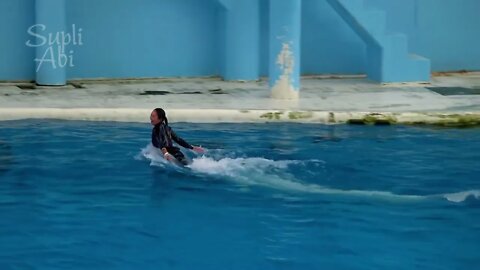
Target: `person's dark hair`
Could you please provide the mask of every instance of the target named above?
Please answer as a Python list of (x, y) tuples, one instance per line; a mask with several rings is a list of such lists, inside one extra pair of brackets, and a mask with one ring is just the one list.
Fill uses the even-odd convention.
[(165, 122), (165, 123), (168, 127), (168, 120), (166, 116), (166, 112), (161, 108), (155, 108), (154, 110), (157, 114), (158, 118)]

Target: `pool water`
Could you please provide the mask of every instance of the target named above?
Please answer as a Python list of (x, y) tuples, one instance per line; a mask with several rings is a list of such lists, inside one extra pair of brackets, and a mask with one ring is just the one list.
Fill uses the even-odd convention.
[(146, 124), (33, 120), (0, 122), (0, 269), (79, 269), (308, 269), (476, 269), (480, 263), (480, 129), (440, 129), (393, 126), (336, 126), (289, 124), (173, 124), (177, 133), (191, 143), (209, 149), (204, 157), (185, 151), (193, 161), (191, 167), (179, 168), (167, 164), (149, 144), (151, 127)]

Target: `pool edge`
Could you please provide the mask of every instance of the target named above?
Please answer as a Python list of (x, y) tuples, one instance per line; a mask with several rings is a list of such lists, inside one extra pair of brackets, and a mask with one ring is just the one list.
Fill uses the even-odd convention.
[[(170, 122), (211, 123), (258, 123), (281, 122), (304, 123), (333, 124), (389, 125), (399, 124), (406, 125), (430, 125), (460, 127), (480, 126), (480, 112), (346, 112), (322, 111), (266, 110), (203, 109), (167, 109)], [(0, 108), (0, 121), (31, 119), (47, 119), (124, 122), (149, 122), (150, 109), (134, 108)]]

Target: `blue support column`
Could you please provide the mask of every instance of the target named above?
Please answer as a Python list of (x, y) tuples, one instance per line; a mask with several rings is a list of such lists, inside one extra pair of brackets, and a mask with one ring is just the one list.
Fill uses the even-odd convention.
[[(36, 24), (31, 30), (36, 34), (36, 41), (34, 45), (36, 48), (35, 70), (36, 68), (36, 84), (41, 85), (58, 86), (66, 84), (66, 69), (69, 61), (68, 54), (65, 47), (61, 45), (63, 41), (61, 33), (65, 33), (66, 26), (65, 11), (65, 0), (36, 0), (35, 8)], [(49, 37), (50, 33), (52, 35), (51, 42)]]
[(251, 0), (229, 1), (223, 0), (219, 2), (223, 5), (223, 24), (222, 28), (224, 32), (224, 49), (223, 78), (226, 80), (257, 80), (259, 77), (259, 29), (260, 25), (259, 20), (259, 0)]
[(270, 47), (269, 84), (271, 91), (271, 97), (281, 99), (296, 99), (299, 97), (300, 83), (300, 48), (301, 26), (301, 0), (270, 0)]

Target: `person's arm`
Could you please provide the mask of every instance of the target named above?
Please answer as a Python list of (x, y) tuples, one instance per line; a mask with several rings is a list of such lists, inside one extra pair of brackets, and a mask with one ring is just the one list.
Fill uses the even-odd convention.
[(156, 148), (160, 148), (160, 146), (157, 136), (153, 137), (152, 135), (152, 145)]
[(156, 127), (155, 126), (152, 130), (151, 142), (154, 147), (157, 148), (161, 148), (160, 144), (158, 128)]
[(167, 144), (167, 141), (165, 137), (165, 131), (163, 127), (159, 127), (158, 132), (154, 137), (153, 135), (152, 141), (153, 145), (161, 150), (163, 154), (165, 159), (170, 160), (172, 157), (168, 152), (166, 148)]
[(191, 145), (181, 138), (171, 129), (170, 128), (171, 134), (171, 138), (180, 145), (185, 148), (193, 150), (198, 153), (204, 153), (205, 151), (202, 147), (194, 146)]
[(188, 149), (194, 149), (194, 147), (178, 136), (177, 135), (171, 128), (170, 130), (171, 134), (171, 138), (177, 143), (181, 146)]

